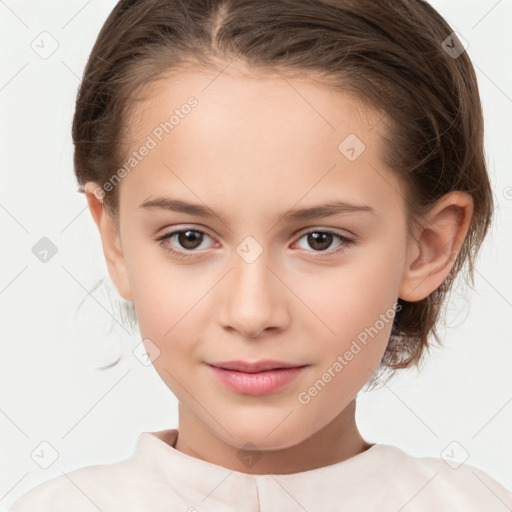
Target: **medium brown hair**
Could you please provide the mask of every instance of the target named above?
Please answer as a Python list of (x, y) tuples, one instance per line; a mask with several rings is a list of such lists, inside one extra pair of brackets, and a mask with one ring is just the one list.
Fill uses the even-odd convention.
[[(440, 343), (436, 328), (444, 302), (456, 276), (467, 263), (472, 286), (474, 282), (474, 261), (490, 225), (493, 211), (493, 198), (486, 167), (483, 144), (483, 118), (475, 72), (468, 55), (448, 24), (433, 7), (421, 0), (122, 0), (115, 7), (102, 28), (89, 58), (78, 94), (72, 132), (75, 147), (74, 160), (76, 176), (81, 188), (88, 181), (105, 184), (121, 165), (126, 148), (125, 127), (135, 100), (147, 86), (188, 66), (221, 69), (232, 61), (243, 62), (255, 71), (278, 71), (282, 73), (307, 73), (332, 86), (351, 93), (385, 115), (384, 163), (397, 174), (405, 189), (409, 230), (443, 195), (455, 190), (466, 192), (473, 198), (474, 210), (468, 232), (447, 279), (425, 299), (414, 302), (399, 299), (391, 336), (379, 369), (393, 370), (419, 364), (430, 334)], [(118, 186), (103, 197), (105, 209), (114, 220), (118, 214)]]

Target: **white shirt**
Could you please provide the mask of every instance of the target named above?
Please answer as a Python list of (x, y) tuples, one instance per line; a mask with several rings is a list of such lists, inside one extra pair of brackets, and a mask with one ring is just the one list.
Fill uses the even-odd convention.
[(176, 428), (159, 432), (144, 432), (139, 435), (133, 455), (128, 459), (110, 464), (89, 466), (72, 471), (43, 483), (24, 494), (11, 508), (10, 512), (223, 512), (335, 512), (505, 512), (512, 509), (512, 493), (484, 472), (466, 463), (453, 470), (444, 460), (430, 457), (416, 458), (391, 445), (375, 444), (364, 452), (338, 463), (298, 473), (274, 475), (255, 475), (234, 471), (179, 452), (174, 448), (178, 434)]

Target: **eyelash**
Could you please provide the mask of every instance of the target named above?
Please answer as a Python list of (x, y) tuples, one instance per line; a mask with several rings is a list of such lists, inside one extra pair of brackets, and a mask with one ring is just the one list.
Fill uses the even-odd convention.
[[(321, 258), (330, 257), (343, 254), (345, 249), (355, 244), (354, 240), (334, 232), (322, 230), (318, 229), (319, 230), (312, 230), (302, 233), (298, 240), (302, 239), (305, 236), (314, 233), (330, 234), (339, 239), (339, 241), (343, 243), (339, 248), (331, 251), (313, 251), (313, 258)], [(209, 236), (207, 233), (194, 228), (185, 228), (178, 230), (172, 231), (156, 239), (156, 240), (163, 249), (175, 256), (179, 258), (191, 258), (193, 253), (197, 251), (185, 251), (177, 250), (165, 245), (165, 241), (173, 237), (174, 235), (188, 231), (192, 231)]]

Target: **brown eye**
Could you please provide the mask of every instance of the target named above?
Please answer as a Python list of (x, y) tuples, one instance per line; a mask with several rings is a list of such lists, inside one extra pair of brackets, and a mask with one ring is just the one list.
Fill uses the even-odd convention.
[(192, 230), (187, 230), (185, 231), (180, 231), (175, 233), (177, 236), (177, 241), (180, 247), (190, 250), (195, 249), (199, 247), (204, 237), (204, 233), (198, 231)]
[(156, 239), (165, 250), (179, 257), (188, 257), (200, 252), (199, 246), (200, 247), (205, 237), (210, 238), (207, 234), (201, 231), (193, 229), (174, 230)]
[[(315, 257), (326, 257), (333, 256), (337, 254), (341, 254), (351, 245), (355, 244), (354, 240), (348, 238), (335, 232), (316, 230), (318, 231), (311, 231), (303, 234), (297, 243), (300, 246), (299, 242), (304, 239), (306, 240), (307, 248), (301, 247)], [(338, 245), (334, 247), (334, 249), (329, 250), (336, 239), (338, 241)]]
[(314, 249), (321, 251), (328, 249), (331, 245), (334, 238), (332, 233), (320, 232), (313, 232), (308, 234), (307, 235), (307, 241), (310, 246)]

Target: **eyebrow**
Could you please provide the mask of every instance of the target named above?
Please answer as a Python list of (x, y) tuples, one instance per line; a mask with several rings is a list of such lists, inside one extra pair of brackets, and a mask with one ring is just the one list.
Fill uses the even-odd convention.
[[(351, 213), (364, 212), (376, 215), (376, 211), (369, 205), (354, 204), (343, 201), (332, 201), (327, 203), (304, 208), (290, 210), (282, 214), (281, 221), (291, 223), (306, 220), (328, 217), (334, 215)], [(155, 209), (171, 211), (207, 218), (217, 217), (229, 227), (229, 221), (223, 216), (204, 206), (166, 197), (158, 197), (141, 203), (140, 208), (151, 210)]]

